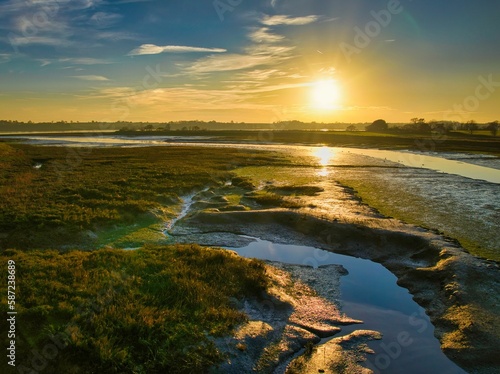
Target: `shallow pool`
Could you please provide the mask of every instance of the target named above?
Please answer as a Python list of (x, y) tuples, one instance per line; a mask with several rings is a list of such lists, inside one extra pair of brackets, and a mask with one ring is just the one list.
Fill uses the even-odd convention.
[(377, 330), (383, 334), (383, 340), (368, 343), (376, 354), (370, 355), (364, 365), (377, 373), (398, 373), (412, 374), (431, 373), (448, 374), (465, 372), (445, 356), (440, 347), (439, 342), (434, 336), (434, 328), (424, 310), (414, 302), (410, 293), (396, 283), (397, 279), (393, 274), (381, 265), (368, 260), (337, 254), (307, 246), (278, 244), (256, 238), (252, 238), (255, 240), (245, 247), (237, 248), (227, 248), (235, 251), (242, 256), (292, 264), (309, 265), (315, 267), (332, 264), (341, 264), (350, 273), (341, 278), (341, 299), (342, 311), (351, 318), (363, 320), (365, 324), (359, 325), (344, 326), (340, 335), (359, 329)]

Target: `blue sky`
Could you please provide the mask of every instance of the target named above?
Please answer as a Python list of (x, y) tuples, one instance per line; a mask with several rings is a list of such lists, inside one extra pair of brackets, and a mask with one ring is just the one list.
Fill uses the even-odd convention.
[(258, 0), (174, 1), (122, 0), (38, 0), (24, 1), (0, 0), (0, 118), (39, 121), (63, 120), (158, 121), (189, 119), (254, 122), (283, 120), (368, 122), (380, 117), (395, 122), (404, 122), (415, 116), (436, 119), (492, 121), (499, 118), (498, 108), (500, 85), (500, 1), (487, 0), (477, 3), (471, 1), (363, 0), (338, 1)]

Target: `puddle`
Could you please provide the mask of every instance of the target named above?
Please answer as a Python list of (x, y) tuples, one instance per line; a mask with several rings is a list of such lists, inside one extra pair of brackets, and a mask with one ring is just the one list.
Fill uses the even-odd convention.
[(235, 251), (242, 256), (282, 262), (290, 264), (307, 265), (315, 267), (332, 264), (341, 264), (350, 274), (341, 277), (341, 300), (342, 311), (351, 318), (363, 320), (365, 324), (359, 325), (343, 326), (340, 336), (358, 329), (365, 329), (379, 331), (384, 335), (382, 340), (368, 343), (376, 354), (368, 355), (368, 359), (363, 365), (377, 373), (398, 374), (403, 372), (407, 374), (436, 373), (445, 374), (466, 373), (444, 355), (440, 348), (439, 342), (434, 336), (434, 327), (423, 309), (414, 302), (409, 292), (396, 284), (397, 278), (383, 266), (368, 260), (337, 254), (307, 246), (278, 244), (263, 240), (252, 238), (256, 240), (242, 248), (227, 248)]

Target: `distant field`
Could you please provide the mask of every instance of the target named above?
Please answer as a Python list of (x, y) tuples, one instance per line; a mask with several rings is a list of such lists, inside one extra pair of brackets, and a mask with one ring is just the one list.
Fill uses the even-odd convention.
[(494, 137), (490, 135), (471, 135), (465, 132), (452, 132), (446, 135), (430, 134), (392, 133), (380, 133), (360, 131), (349, 132), (345, 131), (286, 131), (263, 130), (259, 131), (204, 131), (144, 132), (132, 132), (120, 133), (129, 136), (162, 135), (191, 136), (195, 135), (202, 136), (210, 136), (222, 138), (235, 142), (242, 141), (247, 141), (259, 143), (275, 142), (280, 143), (305, 144), (322, 144), (331, 146), (364, 147), (387, 149), (407, 149), (417, 151), (455, 152), (485, 153), (500, 156), (500, 136)]

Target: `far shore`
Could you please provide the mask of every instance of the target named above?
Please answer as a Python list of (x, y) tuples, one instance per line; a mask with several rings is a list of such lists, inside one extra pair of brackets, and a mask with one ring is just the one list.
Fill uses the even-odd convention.
[(378, 133), (362, 131), (316, 130), (285, 130), (279, 131), (271, 129), (241, 130), (203, 130), (147, 131), (120, 131), (100, 130), (76, 132), (49, 132), (4, 133), (0, 136), (16, 137), (29, 136), (66, 136), (71, 135), (76, 137), (120, 135), (128, 137), (159, 136), (188, 137), (215, 137), (221, 140), (232, 142), (245, 142), (255, 144), (284, 143), (306, 145), (314, 145), (318, 144), (331, 146), (362, 147), (399, 150), (404, 149), (425, 152), (457, 152), (490, 154), (500, 157), (500, 136), (494, 137), (482, 134), (472, 135), (461, 132), (451, 132), (447, 134), (431, 133), (417, 133), (383, 132)]

